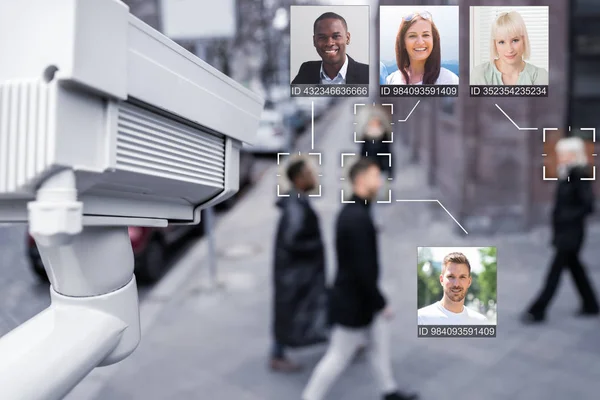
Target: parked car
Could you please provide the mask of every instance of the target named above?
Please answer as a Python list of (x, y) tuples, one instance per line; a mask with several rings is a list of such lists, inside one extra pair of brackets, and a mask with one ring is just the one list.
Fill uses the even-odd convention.
[(310, 115), (307, 116), (298, 105), (296, 101), (290, 96), (290, 85), (277, 85), (270, 88), (267, 102), (265, 104), (265, 109), (276, 109), (283, 113), (285, 123), (288, 125), (295, 134), (300, 134), (310, 121)]
[[(167, 264), (167, 252), (171, 246), (190, 235), (196, 236), (200, 236), (204, 234), (204, 217), (198, 225), (173, 225), (163, 228), (139, 227), (129, 227), (128, 230), (135, 259), (135, 271), (136, 279), (143, 283), (153, 283), (159, 280), (165, 272)], [(34, 239), (28, 235), (27, 243), (28, 255), (30, 261), (30, 265), (34, 274), (42, 280), (47, 282), (48, 278), (42, 261)]]
[(293, 141), (293, 135), (289, 126), (285, 124), (284, 115), (278, 110), (265, 107), (262, 114), (257, 133), (256, 143), (247, 149), (253, 153), (273, 154), (287, 151), (291, 148)]
[(308, 116), (304, 113), (293, 99), (287, 99), (279, 102), (277, 108), (283, 113), (285, 122), (296, 135), (298, 135), (303, 132), (307, 125), (310, 124), (310, 116)]

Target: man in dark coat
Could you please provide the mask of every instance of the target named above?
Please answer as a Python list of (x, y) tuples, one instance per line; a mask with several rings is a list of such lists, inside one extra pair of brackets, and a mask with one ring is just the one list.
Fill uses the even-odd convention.
[(303, 159), (297, 159), (288, 165), (287, 176), (293, 186), (288, 197), (281, 197), (276, 205), (282, 210), (276, 236), (274, 262), (274, 314), (273, 329), (274, 340), (270, 363), (271, 368), (276, 371), (287, 372), (295, 372), (300, 370), (301, 366), (289, 360), (285, 354), (285, 347), (302, 347), (322, 342), (327, 339), (327, 313), (326, 304), (327, 296), (325, 284), (325, 256), (318, 216), (310, 205), (307, 193), (316, 187), (316, 178), (310, 165)]
[(392, 317), (392, 312), (384, 296), (378, 287), (379, 271), (379, 262), (377, 236), (369, 208), (371, 203), (375, 198), (382, 184), (381, 173), (377, 162), (369, 158), (362, 158), (351, 167), (350, 177), (353, 187), (352, 203), (345, 204), (338, 216), (336, 224), (336, 239), (337, 273), (330, 300), (330, 316), (333, 327), (328, 350), (315, 369), (303, 393), (302, 400), (323, 400), (330, 388), (352, 359), (357, 350), (367, 339), (370, 343), (369, 354), (374, 375), (384, 399), (389, 400), (417, 399), (416, 395), (409, 395), (398, 392), (391, 365), (389, 321)]
[(375, 115), (369, 120), (362, 140), (361, 151), (362, 156), (372, 158), (377, 161), (382, 172), (386, 178), (393, 178), (392, 152), (390, 132), (386, 130), (383, 122)]
[(350, 44), (350, 35), (345, 18), (333, 12), (327, 12), (318, 17), (314, 24), (313, 31), (313, 43), (322, 61), (309, 61), (302, 64), (297, 75), (293, 80), (291, 84), (369, 84), (369, 66), (356, 61), (346, 54), (346, 46)]
[(559, 181), (555, 197), (555, 202), (552, 214), (552, 229), (553, 233), (552, 244), (556, 250), (554, 258), (552, 262), (542, 291), (523, 316), (523, 322), (529, 323), (542, 322), (545, 318), (545, 312), (558, 286), (561, 273), (563, 268), (568, 268), (572, 275), (582, 300), (582, 306), (578, 314), (583, 316), (598, 315), (599, 307), (594, 291), (579, 258), (579, 253), (584, 241), (584, 228), (585, 218), (594, 211), (594, 196), (591, 182), (584, 179), (590, 177), (589, 168), (583, 140), (576, 137), (560, 139), (556, 146), (558, 161)]

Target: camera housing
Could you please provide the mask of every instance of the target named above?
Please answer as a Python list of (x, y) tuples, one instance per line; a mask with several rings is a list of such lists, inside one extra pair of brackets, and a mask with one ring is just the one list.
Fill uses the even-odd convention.
[(127, 226), (164, 226), (177, 223), (192, 224), (200, 222), (200, 210), (227, 199), (239, 189), (239, 152), (244, 144), (253, 144), (263, 106), (263, 100), (130, 14), (127, 6), (118, 0), (25, 0), (21, 1), (0, 1), (0, 111), (0, 222), (26, 222), (38, 248), (50, 283), (51, 306), (0, 338), (0, 382), (3, 398), (36, 399), (62, 399), (95, 367), (118, 363), (136, 350), (141, 338), (137, 284), (134, 274), (134, 258)]
[(262, 99), (130, 14), (127, 6), (119, 1), (54, 0), (27, 0), (0, 3), (0, 53), (7, 62), (0, 63), (0, 222), (28, 222), (27, 203), (35, 199), (37, 190), (47, 178), (62, 170), (71, 169), (74, 173), (78, 201), (83, 203), (83, 225), (120, 225), (165, 226), (170, 223), (199, 223), (200, 210), (225, 200), (239, 189), (239, 152), (244, 144), (253, 144), (263, 106)]

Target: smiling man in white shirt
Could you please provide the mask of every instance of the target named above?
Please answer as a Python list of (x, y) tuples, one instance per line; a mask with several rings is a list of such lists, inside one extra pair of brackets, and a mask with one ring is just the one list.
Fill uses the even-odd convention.
[(491, 324), (485, 316), (463, 305), (469, 288), (472, 282), (471, 267), (468, 258), (463, 254), (456, 251), (445, 256), (442, 263), (442, 270), (439, 278), (444, 292), (442, 299), (431, 305), (422, 308), (418, 310), (418, 325), (482, 325)]

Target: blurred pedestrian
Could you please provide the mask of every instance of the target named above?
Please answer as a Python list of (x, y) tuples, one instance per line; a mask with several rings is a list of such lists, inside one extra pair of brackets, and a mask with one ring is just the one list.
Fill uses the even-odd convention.
[(333, 326), (328, 350), (316, 367), (302, 395), (303, 400), (323, 400), (331, 387), (353, 358), (357, 350), (366, 340), (369, 344), (369, 359), (380, 390), (386, 400), (416, 399), (417, 395), (407, 395), (399, 392), (392, 372), (389, 321), (393, 316), (392, 311), (378, 286), (379, 269), (377, 235), (369, 209), (381, 186), (381, 171), (377, 162), (369, 158), (362, 158), (350, 168), (350, 180), (353, 186), (352, 203), (345, 204), (337, 218), (336, 225), (336, 238), (337, 272), (330, 299), (330, 316)]
[(591, 177), (590, 170), (583, 140), (577, 137), (561, 138), (556, 145), (556, 150), (558, 161), (558, 183), (552, 215), (552, 230), (553, 234), (552, 243), (555, 249), (554, 259), (550, 265), (545, 284), (538, 296), (522, 317), (523, 322), (529, 323), (542, 322), (545, 318), (546, 311), (557, 289), (563, 268), (569, 268), (582, 301), (582, 305), (579, 314), (583, 316), (599, 315), (599, 306), (594, 291), (586, 274), (585, 269), (579, 258), (579, 254), (584, 241), (584, 226), (586, 217), (594, 211), (594, 196), (591, 181), (582, 179)]
[(389, 121), (389, 117), (383, 109), (377, 107), (367, 109), (360, 114), (357, 124), (357, 129), (360, 133), (362, 142), (360, 151), (362, 156), (374, 159), (379, 166), (381, 171), (385, 178), (393, 178), (393, 174), (391, 126)]
[[(360, 152), (362, 157), (372, 158), (378, 164), (384, 179), (384, 184), (377, 195), (376, 199), (384, 201), (389, 199), (390, 180), (393, 179), (393, 170), (394, 170), (392, 149), (391, 126), (389, 122), (389, 118), (383, 109), (379, 108), (372, 108), (365, 111), (360, 117), (356, 128), (362, 133), (361, 141), (362, 141)], [(383, 223), (379, 210), (382, 204), (375, 202), (372, 208), (373, 216), (376, 226), (381, 230)]]
[(286, 347), (302, 347), (326, 341), (328, 333), (327, 304), (327, 295), (325, 283), (325, 256), (318, 216), (310, 204), (308, 195), (316, 186), (316, 178), (312, 168), (305, 158), (298, 158), (290, 162), (286, 172), (292, 187), (287, 197), (281, 197), (276, 204), (282, 210), (276, 235), (274, 261), (274, 294), (273, 345), (270, 361), (271, 370), (283, 372), (295, 372), (301, 370), (301, 366), (286, 357)]

